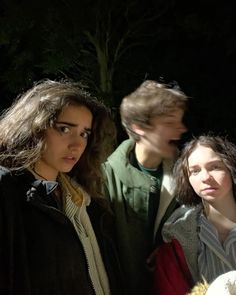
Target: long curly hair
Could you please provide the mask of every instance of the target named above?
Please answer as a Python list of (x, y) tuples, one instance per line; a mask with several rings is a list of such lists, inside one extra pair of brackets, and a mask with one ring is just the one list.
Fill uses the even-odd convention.
[(87, 146), (83, 154), (78, 162), (69, 174), (77, 180), (86, 190), (92, 196), (99, 196), (101, 189), (101, 175), (100, 166), (110, 152), (109, 148), (115, 138), (115, 126), (111, 118), (109, 109), (100, 101), (96, 98), (91, 96), (83, 87), (77, 83), (68, 80), (54, 81), (47, 79), (38, 82), (30, 89), (18, 97), (9, 108), (4, 111), (0, 118), (0, 165), (4, 166), (12, 170), (19, 170), (31, 167), (40, 159), (44, 146), (44, 138), (46, 129), (53, 126), (58, 116), (64, 107), (70, 105), (84, 105), (91, 111), (93, 116), (92, 133), (89, 138)]

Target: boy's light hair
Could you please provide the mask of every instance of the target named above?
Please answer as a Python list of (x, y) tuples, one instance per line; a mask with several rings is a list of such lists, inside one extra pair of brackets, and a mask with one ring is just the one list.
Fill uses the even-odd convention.
[(183, 92), (178, 89), (173, 88), (169, 88), (168, 84), (161, 83), (151, 80), (146, 80), (133, 92), (123, 98), (120, 108), (121, 120), (124, 127), (129, 136), (133, 138), (135, 141), (139, 141), (140, 137), (134, 132), (132, 128), (132, 124), (139, 124), (139, 126), (144, 128), (150, 125), (150, 119), (157, 116), (164, 116), (177, 109), (181, 109), (185, 111), (187, 107), (187, 96)]

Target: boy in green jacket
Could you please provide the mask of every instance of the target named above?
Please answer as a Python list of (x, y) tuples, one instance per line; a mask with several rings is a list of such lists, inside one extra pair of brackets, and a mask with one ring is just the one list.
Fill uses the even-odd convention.
[(110, 200), (116, 219), (117, 246), (126, 281), (127, 291), (131, 294), (148, 294), (150, 286), (146, 262), (149, 254), (154, 246), (161, 242), (161, 229), (163, 224), (176, 207), (177, 203), (174, 198), (172, 188), (172, 166), (178, 150), (176, 144), (186, 130), (182, 120), (186, 109), (187, 97), (183, 92), (178, 89), (168, 87), (168, 85), (154, 81), (146, 80), (134, 92), (123, 98), (120, 109), (121, 121), (130, 139), (123, 141), (103, 165), (103, 170), (105, 179), (104, 188), (105, 195)]

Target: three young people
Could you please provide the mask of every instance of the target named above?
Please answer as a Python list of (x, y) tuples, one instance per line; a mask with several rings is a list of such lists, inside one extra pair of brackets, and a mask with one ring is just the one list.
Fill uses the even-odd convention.
[[(101, 191), (102, 180), (100, 167), (105, 158), (103, 147), (110, 135), (107, 128), (109, 117), (108, 112), (104, 105), (74, 83), (47, 80), (37, 84), (25, 93), (1, 116), (0, 125), (0, 176), (0, 235), (1, 239), (0, 256), (0, 290), (6, 294), (42, 294), (122, 294), (126, 291), (136, 294), (147, 294), (151, 284), (146, 262), (153, 247), (160, 243), (162, 226), (178, 205), (174, 193), (172, 169), (179, 151), (175, 144), (186, 130), (182, 122), (187, 102), (187, 96), (180, 90), (169, 88), (164, 84), (148, 80), (143, 83), (132, 93), (124, 98), (121, 105), (121, 115), (122, 123), (130, 138), (120, 145), (102, 166), (105, 179), (103, 190), (113, 209), (115, 218), (115, 226), (111, 214)], [(230, 255), (234, 255), (233, 248), (234, 243), (235, 175), (236, 160), (233, 145), (217, 138), (201, 137), (188, 145), (177, 163), (175, 177), (177, 181), (177, 195), (184, 204), (197, 206), (190, 209), (178, 209), (164, 227), (163, 234), (166, 243), (177, 239), (187, 260), (186, 264), (189, 270), (190, 285), (199, 280), (202, 274), (208, 280), (212, 280), (218, 275), (235, 267), (227, 257), (220, 261), (217, 255), (225, 255), (222, 243), (232, 243)], [(189, 230), (182, 229), (181, 220), (190, 220), (184, 225), (189, 225), (193, 222), (196, 228), (201, 230), (201, 240), (195, 233), (189, 241), (186, 253), (185, 244), (173, 234), (180, 224), (181, 236), (189, 238)], [(122, 289), (122, 277), (119, 260), (127, 283), (126, 290)], [(199, 180), (198, 175), (206, 173), (206, 180)], [(218, 240), (217, 249), (211, 249), (212, 243)], [(214, 263), (217, 263), (216, 273), (212, 272)], [(198, 190), (201, 184), (206, 182), (206, 187)], [(116, 235), (114, 243), (112, 231), (114, 227)], [(205, 238), (210, 231), (212, 239)], [(158, 266), (164, 267), (158, 257)], [(205, 260), (206, 255), (211, 255), (211, 259)], [(192, 239), (196, 240), (198, 244), (190, 243)], [(200, 246), (200, 256), (198, 250), (196, 245)], [(158, 273), (158, 282), (162, 281)], [(224, 222), (219, 222), (219, 215)], [(198, 263), (202, 269), (196, 268)], [(116, 251), (118, 246), (118, 258)]]

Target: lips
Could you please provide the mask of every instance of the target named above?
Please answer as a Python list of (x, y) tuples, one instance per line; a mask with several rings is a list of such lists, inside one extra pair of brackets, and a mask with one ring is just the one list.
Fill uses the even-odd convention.
[(208, 188), (204, 188), (204, 189), (200, 191), (203, 192), (211, 192), (216, 191), (216, 188), (212, 187), (206, 187)]
[(77, 158), (73, 156), (66, 156), (62, 158), (64, 159), (63, 160), (70, 163), (76, 163), (77, 162)]
[(71, 156), (66, 156), (68, 157), (64, 157), (63, 159), (73, 160), (77, 159), (75, 157)]

